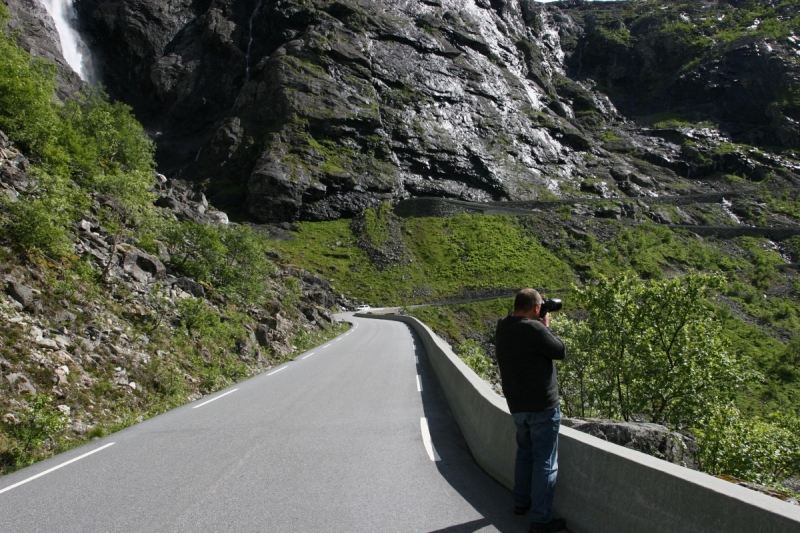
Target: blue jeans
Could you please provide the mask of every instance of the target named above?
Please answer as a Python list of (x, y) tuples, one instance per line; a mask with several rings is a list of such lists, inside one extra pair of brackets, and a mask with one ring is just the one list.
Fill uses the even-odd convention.
[(530, 522), (541, 523), (549, 523), (553, 518), (551, 512), (555, 489), (558, 466), (558, 436), (561, 418), (560, 408), (556, 407), (545, 411), (512, 413), (512, 416), (517, 428), (516, 438), (518, 446), (515, 468), (515, 485), (512, 493), (516, 507), (530, 507)]

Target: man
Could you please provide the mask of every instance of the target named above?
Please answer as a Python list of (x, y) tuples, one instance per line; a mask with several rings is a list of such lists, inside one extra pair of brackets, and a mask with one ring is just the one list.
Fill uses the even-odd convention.
[(549, 330), (550, 316), (540, 317), (543, 300), (539, 293), (532, 289), (524, 289), (515, 296), (514, 313), (500, 320), (496, 329), (496, 354), (500, 371), (503, 391), (517, 428), (516, 438), (518, 446), (515, 468), (515, 484), (513, 494), (516, 514), (523, 514), (530, 509), (530, 532), (556, 532), (566, 528), (564, 519), (554, 519), (551, 513), (558, 467), (557, 462), (558, 436), (561, 418), (556, 370), (553, 361), (565, 359), (566, 351), (563, 342)]

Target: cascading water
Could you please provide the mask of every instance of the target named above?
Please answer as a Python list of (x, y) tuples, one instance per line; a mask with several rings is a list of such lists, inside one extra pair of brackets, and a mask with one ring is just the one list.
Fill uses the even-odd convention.
[(59, 37), (63, 56), (72, 69), (85, 81), (89, 81), (89, 70), (87, 66), (88, 61), (81, 50), (86, 50), (86, 47), (75, 29), (75, 23), (77, 19), (77, 14), (73, 4), (73, 0), (41, 0), (45, 8), (54, 20)]
[(250, 77), (250, 59), (251, 49), (253, 42), (253, 22), (259, 11), (262, 5), (262, 0), (258, 0), (256, 7), (252, 14), (249, 20), (249, 39), (246, 52), (246, 81), (249, 81)]
[(742, 221), (733, 213), (732, 208), (733, 204), (732, 202), (723, 198), (722, 201), (722, 209), (738, 224), (742, 224)]

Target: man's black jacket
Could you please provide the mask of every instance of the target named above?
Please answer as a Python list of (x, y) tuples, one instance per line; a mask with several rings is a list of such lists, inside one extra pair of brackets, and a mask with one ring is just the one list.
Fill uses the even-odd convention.
[(564, 343), (544, 325), (538, 321), (518, 316), (510, 315), (498, 321), (496, 332), (496, 354), (501, 376), (502, 386), (511, 413), (541, 411), (553, 408), (559, 405), (559, 399), (556, 370), (553, 361), (564, 359), (566, 354)]

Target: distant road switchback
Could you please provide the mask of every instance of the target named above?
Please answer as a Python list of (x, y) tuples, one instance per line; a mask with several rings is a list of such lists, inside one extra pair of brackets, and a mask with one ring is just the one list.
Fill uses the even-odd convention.
[(455, 533), (527, 531), (527, 516), (514, 516), (509, 492), (476, 466), (449, 410), (421, 343), (406, 325), (396, 322), (344, 317), (356, 324), (349, 332), (253, 378), (109, 436), (0, 478), (0, 532), (342, 532)]

